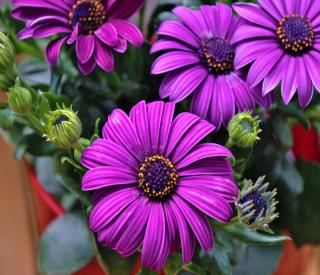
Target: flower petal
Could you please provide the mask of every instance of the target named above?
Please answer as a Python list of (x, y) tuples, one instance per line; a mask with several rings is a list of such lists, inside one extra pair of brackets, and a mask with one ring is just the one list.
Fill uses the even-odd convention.
[(114, 57), (112, 51), (109, 46), (106, 45), (101, 42), (99, 41), (101, 40), (96, 39), (96, 44), (95, 59), (97, 63), (103, 70), (107, 72), (111, 72), (113, 70), (114, 66)]
[(66, 40), (66, 37), (62, 37), (52, 41), (47, 45), (46, 52), (46, 57), (48, 62), (51, 66), (55, 66), (57, 62), (60, 51), (63, 44)]
[(118, 43), (118, 36), (117, 29), (111, 23), (107, 22), (102, 25), (95, 31), (95, 35), (104, 43), (109, 46), (113, 47), (117, 45)]
[(93, 54), (94, 53), (95, 43), (95, 39), (94, 35), (79, 35), (76, 42), (76, 51), (78, 60), (83, 64), (87, 63)]

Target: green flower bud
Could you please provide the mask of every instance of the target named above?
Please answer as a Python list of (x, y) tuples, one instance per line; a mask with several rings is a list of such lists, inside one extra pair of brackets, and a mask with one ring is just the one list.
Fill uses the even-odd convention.
[(46, 135), (47, 141), (49, 141), (61, 148), (70, 149), (75, 147), (79, 142), (80, 137), (82, 132), (82, 125), (76, 113), (70, 108), (63, 107), (62, 109), (58, 106), (59, 109), (51, 112), (47, 116)]
[(12, 72), (12, 70), (15, 60), (15, 50), (14, 46), (8, 36), (1, 32), (0, 33), (0, 73), (5, 75)]
[(12, 88), (9, 88), (8, 98), (8, 102), (11, 109), (18, 114), (23, 115), (27, 114), (32, 108), (32, 98), (31, 94), (29, 90), (21, 86), (19, 78), (17, 78), (15, 84)]
[(277, 194), (277, 190), (275, 189), (272, 191), (267, 191), (269, 183), (264, 183), (265, 176), (261, 177), (254, 183), (250, 180), (244, 180), (244, 185), (237, 200), (236, 205), (237, 210), (240, 221), (246, 224), (253, 229), (258, 230), (256, 229), (263, 230), (269, 232), (273, 232), (269, 229), (269, 225), (275, 218), (279, 217), (279, 213), (276, 212), (276, 206), (279, 202), (275, 200), (275, 195)]
[(240, 113), (233, 117), (228, 126), (229, 136), (229, 142), (241, 148), (245, 148), (252, 147), (255, 142), (260, 139), (257, 135), (262, 131), (259, 129), (260, 121), (257, 116), (255, 117), (252, 116), (252, 112), (244, 112)]

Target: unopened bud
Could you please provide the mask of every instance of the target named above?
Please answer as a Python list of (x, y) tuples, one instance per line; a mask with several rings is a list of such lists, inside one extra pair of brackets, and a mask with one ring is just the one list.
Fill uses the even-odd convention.
[(9, 106), (12, 110), (18, 114), (23, 115), (24, 115), (29, 112), (32, 108), (32, 97), (30, 91), (20, 85), (20, 81), (17, 77), (15, 85), (11, 88), (9, 88), (8, 99)]

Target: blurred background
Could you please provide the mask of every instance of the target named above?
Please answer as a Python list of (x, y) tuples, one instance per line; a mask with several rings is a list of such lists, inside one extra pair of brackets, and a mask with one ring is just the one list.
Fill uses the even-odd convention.
[[(63, 209), (56, 203), (54, 198), (43, 190), (43, 185), (51, 187), (52, 175), (38, 173), (35, 177), (35, 172), (27, 163), (24, 159), (18, 161), (14, 157), (17, 153), (15, 149), (0, 133), (0, 222), (0, 275), (33, 275), (38, 274), (37, 267), (37, 255), (39, 239), (48, 224), (55, 218), (63, 213)], [(285, 243), (283, 252), (275, 275), (320, 275), (320, 248), (316, 246), (304, 245), (299, 248), (295, 246), (293, 242), (289, 241)], [(313, 155), (316, 160), (319, 156), (319, 139), (314, 131), (307, 131), (298, 126), (294, 131), (295, 144), (297, 149), (302, 157), (305, 153), (307, 156)], [(98, 275), (103, 274), (96, 261), (92, 261), (87, 267), (76, 273), (76, 275)], [(147, 12), (145, 20), (148, 21), (154, 7), (158, 4), (158, 0), (149, 0), (147, 4)], [(41, 170), (41, 165), (50, 166), (50, 158), (42, 158), (35, 167)], [(314, 146), (312, 147), (305, 146), (306, 140), (310, 140), (311, 136)], [(6, 101), (6, 96), (0, 92), (0, 102)], [(5, 0), (0, 0), (0, 7), (9, 2)], [(308, 147), (309, 152), (298, 149)], [(242, 270), (241, 274), (245, 275), (247, 270)], [(314, 228), (316, 232), (320, 228)], [(256, 275), (260, 275), (258, 269)]]

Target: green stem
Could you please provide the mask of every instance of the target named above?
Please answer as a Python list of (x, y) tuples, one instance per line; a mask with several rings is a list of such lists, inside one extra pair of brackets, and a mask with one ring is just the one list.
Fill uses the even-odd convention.
[(142, 31), (143, 31), (144, 27), (145, 11), (145, 6), (144, 4), (140, 10), (139, 26)]
[(74, 149), (79, 151), (81, 153), (82, 152), (84, 148), (80, 143), (79, 140), (73, 147)]
[(230, 138), (229, 138), (225, 146), (226, 147), (229, 149), (231, 149), (233, 146), (233, 144)]
[(29, 112), (25, 115), (26, 117), (31, 123), (36, 130), (40, 133), (41, 133), (41, 135), (45, 134), (45, 128), (40, 122), (36, 116), (30, 112)]

